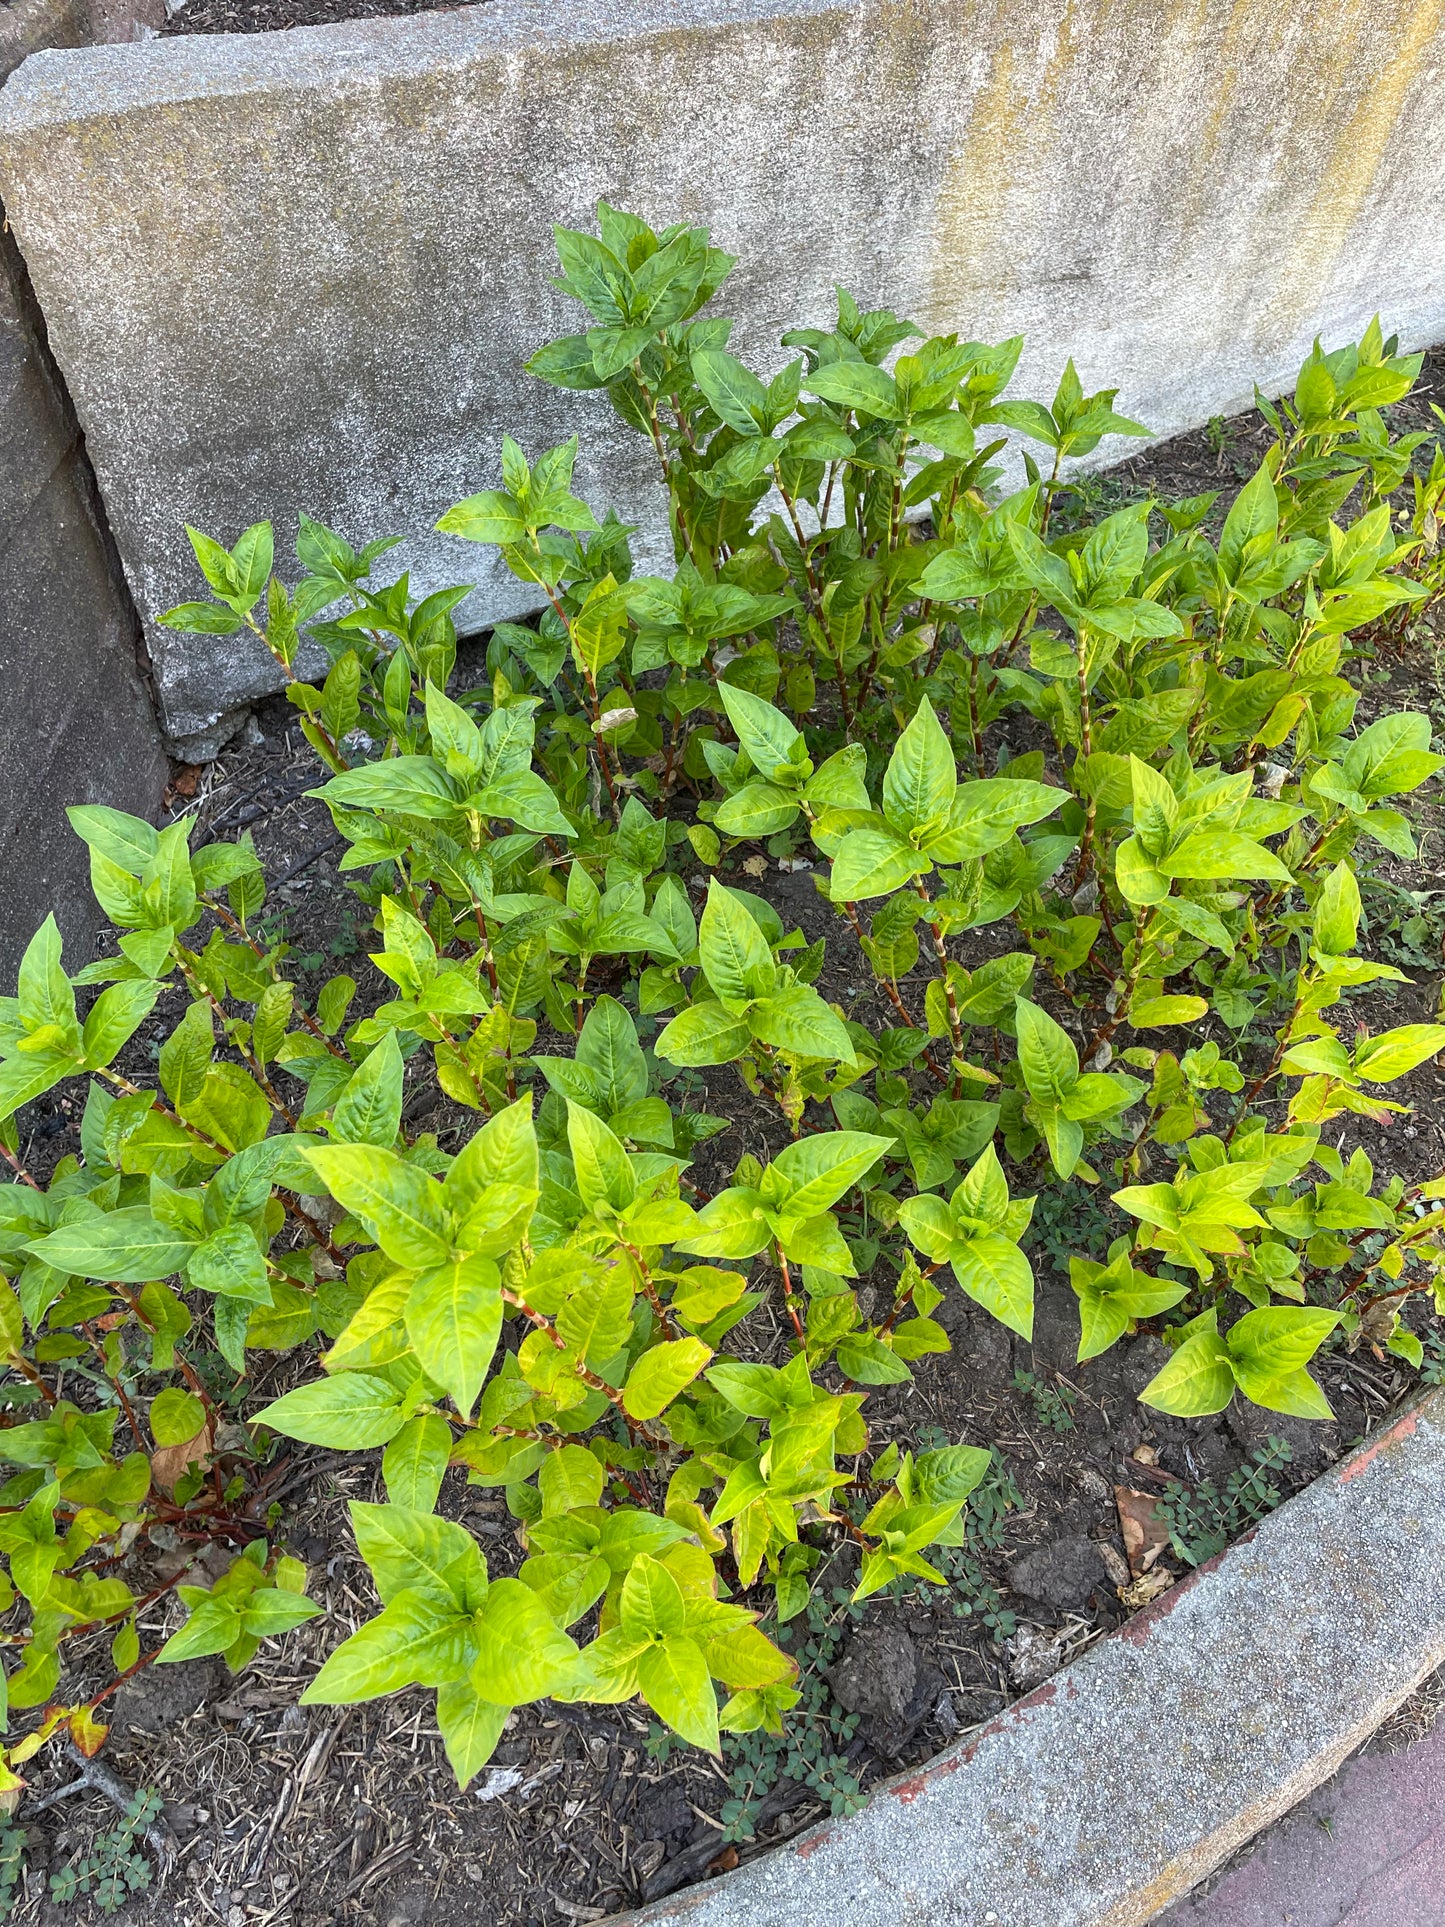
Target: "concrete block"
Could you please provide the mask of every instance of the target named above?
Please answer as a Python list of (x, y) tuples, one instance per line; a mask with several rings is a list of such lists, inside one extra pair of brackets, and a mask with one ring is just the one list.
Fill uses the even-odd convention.
[[(460, 11), (231, 38), (188, 37), (32, 58), (0, 95), (0, 182), (82, 422), (137, 603), (148, 617), (195, 590), (184, 519), (226, 538), (266, 514), (287, 534), (301, 508), (356, 536), (399, 533), (417, 587), (476, 580), (464, 621), (517, 613), (528, 596), (483, 553), (425, 532), (452, 500), (495, 479), (502, 430), (538, 447), (580, 431), (582, 491), (640, 525), (643, 562), (668, 563), (662, 505), (643, 443), (618, 426), (604, 398), (545, 391), (521, 373), (527, 352), (580, 317), (549, 285), (552, 220), (583, 225), (600, 194), (663, 220), (703, 220), (742, 263), (721, 305), (740, 316), (740, 350), (778, 367), (783, 327), (832, 319), (832, 283), (971, 338), (1029, 337), (1017, 392), (1049, 394), (1070, 352), (1088, 384), (1118, 383), (1128, 412), (1170, 433), (1287, 384), (1314, 336), (1354, 337), (1378, 306), (1409, 344), (1445, 335), (1445, 260), (1437, 243), (1438, 155), (1445, 126), (1443, 0), (1236, 0), (663, 0), (499, 0)], [(147, 634), (168, 729), (189, 736), (277, 680), (260, 645), (151, 630)]]
[[(167, 766), (139, 656), (137, 622), (99, 506), (73, 411), (59, 382), (18, 251), (4, 227), (0, 205), (0, 651), (0, 988), (9, 991), (23, 947), (50, 909), (56, 912), (73, 968), (85, 962), (103, 919), (89, 889), (88, 853), (63, 815), (66, 804), (92, 800), (153, 818), (160, 804)], [(42, 47), (81, 45), (106, 29), (83, 0), (14, 0), (0, 8), (0, 78)], [(163, 0), (106, 0), (108, 25), (118, 36)]]
[(822, 1826), (731, 1875), (625, 1917), (625, 1927), (1066, 1927), (1140, 1927), (1328, 1777), (1445, 1656), (1445, 1393), (1435, 1392), (1391, 1428), (1261, 1523), (1254, 1536), (1166, 1594), (1067, 1670), (920, 1771), (885, 1784), (859, 1816)]

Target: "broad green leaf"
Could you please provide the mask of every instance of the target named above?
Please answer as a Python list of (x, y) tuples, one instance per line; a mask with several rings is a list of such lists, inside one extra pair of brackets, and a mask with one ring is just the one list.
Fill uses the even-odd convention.
[(155, 982), (133, 981), (115, 984), (103, 992), (92, 1007), (84, 1023), (82, 1041), (87, 1069), (105, 1069), (153, 1009), (161, 987)]
[(425, 693), (425, 712), (434, 755), (440, 756), (449, 777), (463, 785), (468, 785), (484, 765), (485, 755), (482, 733), (471, 716), (428, 678)]
[(481, 543), (507, 545), (523, 542), (527, 533), (526, 518), (513, 495), (503, 490), (484, 490), (460, 501), (447, 510), (435, 525), (438, 531)]
[(1150, 765), (1131, 752), (1129, 759), (1135, 834), (1142, 849), (1152, 858), (1157, 859), (1167, 847), (1178, 818), (1178, 801), (1168, 781)]
[(1250, 1312), (1236, 1322), (1228, 1332), (1226, 1342), (1242, 1386), (1252, 1398), (1243, 1374), (1258, 1379), (1276, 1379), (1304, 1367), (1339, 1322), (1338, 1312), (1307, 1306), (1272, 1306)]
[(592, 1508), (599, 1505), (606, 1477), (601, 1461), (583, 1446), (567, 1445), (547, 1454), (538, 1476), (538, 1486), (544, 1502), (544, 1515), (569, 1512), (576, 1508)]
[(333, 1652), (301, 1697), (301, 1704), (348, 1704), (373, 1700), (411, 1685), (440, 1686), (464, 1674), (470, 1653), (469, 1622), (453, 1610), (447, 1612), (432, 1593), (401, 1591), (374, 1620), (368, 1622)]
[(931, 1194), (922, 1194), (903, 1200), (899, 1208), (900, 1223), (911, 1242), (932, 1262), (946, 1259), (960, 1234), (947, 1204), (940, 1198)]
[(333, 1111), (331, 1131), (334, 1139), (343, 1144), (371, 1145), (388, 1149), (394, 1147), (400, 1124), (404, 1067), (396, 1031), (388, 1031), (355, 1071)]
[(709, 882), (708, 898), (700, 922), (699, 953), (702, 969), (716, 995), (730, 1002), (740, 1003), (771, 994), (778, 976), (769, 946), (756, 920), (738, 897), (713, 878)]
[(1127, 1014), (1127, 1022), (1135, 1028), (1163, 1027), (1193, 1023), (1206, 1015), (1209, 1007), (1207, 1001), (1200, 996), (1177, 994), (1137, 999), (1130, 1004)]
[(304, 1384), (256, 1412), (253, 1420), (289, 1437), (308, 1443), (361, 1450), (388, 1442), (400, 1429), (404, 1421), (398, 1390), (384, 1380), (355, 1372), (344, 1372)]
[(691, 359), (693, 377), (716, 415), (731, 428), (747, 437), (758, 436), (767, 409), (768, 395), (763, 383), (735, 357), (722, 349), (704, 348), (695, 352)]
[(731, 1187), (718, 1194), (699, 1212), (695, 1226), (686, 1238), (677, 1241), (677, 1250), (702, 1256), (738, 1259), (749, 1257), (764, 1249), (771, 1237), (763, 1201), (758, 1192), (744, 1187)]
[(585, 1362), (608, 1362), (626, 1345), (630, 1330), (633, 1291), (621, 1269), (614, 1269), (574, 1290), (557, 1315), (557, 1332)]
[(957, 774), (952, 749), (926, 695), (894, 746), (883, 780), (883, 808), (888, 824), (904, 835), (936, 822), (941, 825), (952, 805), (957, 785)]
[(19, 965), (17, 989), (20, 1014), (35, 1029), (54, 1027), (60, 1034), (54, 1039), (55, 1043), (68, 1042), (77, 1031), (74, 993), (62, 965), (62, 941), (55, 917), (51, 912), (27, 945)]
[(960, 1288), (1003, 1324), (1029, 1341), (1032, 1337), (1034, 1301), (1034, 1279), (1028, 1260), (1015, 1244), (1001, 1235), (991, 1233), (972, 1237), (951, 1247), (948, 1260)]
[(694, 1639), (677, 1633), (648, 1646), (637, 1660), (638, 1678), (643, 1697), (655, 1713), (685, 1739), (714, 1754), (720, 1753), (717, 1700), (703, 1652)]
[(1252, 1402), (1266, 1409), (1305, 1419), (1328, 1420), (1334, 1417), (1333, 1410), (1319, 1385), (1303, 1367), (1273, 1378), (1236, 1363), (1236, 1372), (1239, 1388)]
[(711, 1349), (695, 1336), (657, 1344), (642, 1355), (630, 1372), (623, 1390), (623, 1406), (633, 1419), (643, 1421), (658, 1417), (681, 1391), (700, 1373), (713, 1356)]
[(1199, 1417), (1221, 1411), (1229, 1404), (1236, 1385), (1228, 1348), (1217, 1332), (1203, 1330), (1186, 1339), (1163, 1368), (1139, 1394), (1140, 1402), (1177, 1417)]
[(436, 1517), (430, 1509), (407, 1508), (396, 1502), (383, 1505), (352, 1501), (349, 1509), (358, 1550), (370, 1569), (380, 1597), (386, 1605), (405, 1592), (434, 1597), (440, 1611), (473, 1609), (485, 1590), (485, 1570), (477, 1544), (462, 1525)]
[(636, 1560), (625, 1578), (620, 1597), (620, 1621), (628, 1633), (654, 1640), (681, 1632), (686, 1621), (686, 1607), (683, 1593), (674, 1574), (658, 1558), (645, 1554)]
[(1346, 860), (1340, 860), (1327, 876), (1316, 897), (1313, 912), (1314, 939), (1317, 948), (1326, 955), (1342, 956), (1353, 950), (1358, 937), (1358, 926), (1362, 908), (1359, 890), (1352, 868)]
[(1160, 870), (1148, 854), (1139, 838), (1130, 836), (1120, 844), (1115, 857), (1115, 880), (1126, 902), (1136, 905), (1150, 905), (1162, 903), (1170, 896), (1170, 880)]
[(408, 1421), (386, 1446), (381, 1467), (391, 1505), (430, 1514), (436, 1503), (452, 1449), (452, 1431), (446, 1419), (439, 1413), (421, 1413)]
[(771, 703), (749, 691), (725, 681), (719, 683), (717, 692), (740, 743), (763, 778), (773, 779), (786, 772), (802, 772), (796, 759), (802, 740), (800, 733)]
[(600, 996), (591, 1008), (579, 1034), (575, 1060), (595, 1075), (606, 1111), (615, 1112), (646, 1098), (648, 1078), (646, 1060), (638, 1042), (636, 1027), (627, 1009), (610, 996)]
[(1400, 1027), (1364, 1041), (1356, 1048), (1354, 1066), (1356, 1075), (1366, 1081), (1379, 1083), (1391, 1081), (1408, 1073), (1426, 1060), (1445, 1051), (1445, 1026), (1437, 1024), (1417, 1024)]
[(860, 828), (847, 831), (834, 858), (829, 883), (830, 898), (836, 903), (863, 901), (891, 894), (916, 876), (926, 874), (933, 868), (930, 859), (919, 854), (902, 837), (883, 829)]
[(1228, 580), (1234, 582), (1242, 572), (1248, 546), (1252, 542), (1272, 542), (1278, 526), (1278, 508), (1275, 482), (1267, 467), (1263, 463), (1253, 477), (1240, 491), (1231, 507), (1222, 530), (1219, 547), (1219, 559)]
[[(240, 1604), (238, 1600), (207, 1594), (194, 1602), (186, 1623), (168, 1639), (156, 1657), (157, 1663), (175, 1663), (225, 1652), (242, 1636)], [(24, 1703), (17, 1700), (12, 1675), (11, 1704)]]
[(839, 405), (885, 420), (900, 419), (902, 412), (895, 383), (883, 370), (861, 360), (839, 360), (820, 366), (804, 379), (803, 386), (808, 392)]
[(795, 821), (799, 813), (799, 804), (795, 794), (766, 782), (751, 782), (719, 805), (714, 821), (717, 829), (729, 836), (757, 839), (775, 834)]
[(795, 1054), (851, 1065), (857, 1060), (845, 1024), (815, 990), (808, 985), (795, 984), (756, 1003), (746, 1016), (751, 1035), (772, 1046)]
[(785, 1147), (764, 1173), (761, 1189), (764, 1200), (782, 1216), (808, 1220), (832, 1206), (863, 1174), (872, 1168), (892, 1145), (889, 1138), (851, 1131), (813, 1133)]
[(1005, 776), (964, 782), (957, 787), (945, 825), (922, 845), (925, 852), (935, 863), (953, 864), (979, 858), (1007, 844), (1016, 830), (1048, 816), (1068, 800), (1068, 792), (1030, 780)]
[(614, 1213), (624, 1212), (636, 1196), (636, 1180), (627, 1154), (620, 1141), (605, 1122), (593, 1113), (567, 1099), (567, 1132), (579, 1196), (590, 1211), (602, 1204)]
[(1020, 997), (1015, 1005), (1019, 1061), (1029, 1093), (1044, 1104), (1061, 1108), (1080, 1078), (1077, 1048), (1062, 1027), (1037, 1005)]
[(806, 1217), (784, 1216), (780, 1210), (770, 1214), (779, 1244), (787, 1257), (795, 1262), (841, 1278), (856, 1276), (857, 1272), (850, 1250), (832, 1213), (824, 1212)]
[(1236, 832), (1204, 831), (1185, 837), (1178, 846), (1159, 859), (1157, 866), (1161, 874), (1168, 878), (1209, 880), (1218, 879), (1293, 881), (1291, 872), (1276, 856), (1252, 839)]
[(422, 1270), (412, 1286), (406, 1309), (406, 1330), (424, 1371), (451, 1396), (462, 1417), (469, 1419), (497, 1345), (502, 1315), (498, 1267), (489, 1258), (473, 1256)]
[(67, 807), (66, 814), (74, 830), (90, 847), (133, 876), (139, 877), (155, 856), (159, 841), (159, 832), (141, 819), (103, 805), (75, 805)]
[(539, 1150), (532, 1115), (532, 1100), (530, 1095), (502, 1109), (480, 1127), (457, 1156), (443, 1183), (444, 1204), (459, 1218), (465, 1218), (491, 1186), (504, 1184), (535, 1192), (540, 1182)]
[(988, 1229), (998, 1228), (1006, 1221), (1010, 1204), (1007, 1183), (993, 1145), (988, 1143), (950, 1199), (950, 1208), (956, 1219), (972, 1219)]
[(1113, 1203), (1146, 1223), (1167, 1229), (1177, 1229), (1180, 1221), (1181, 1197), (1171, 1184), (1157, 1183), (1152, 1185), (1127, 1187), (1112, 1194)]
[(578, 1651), (575, 1643), (557, 1626), (534, 1591), (516, 1578), (503, 1578), (490, 1587), (475, 1632), (477, 1655), (467, 1677), (480, 1695), (506, 1705), (519, 1704), (543, 1697), (565, 1684), (576, 1666)]
[(748, 1050), (752, 1034), (747, 1021), (730, 1015), (720, 1003), (708, 1002), (686, 1008), (670, 1021), (659, 1036), (654, 1047), (658, 1059), (683, 1067), (705, 1067), (733, 1062)]
[(480, 1769), (491, 1757), (500, 1740), (511, 1708), (484, 1700), (468, 1680), (444, 1682), (437, 1690), (437, 1721), (447, 1756), (460, 1790), (464, 1791)]
[(155, 1443), (161, 1448), (187, 1443), (201, 1432), (206, 1422), (205, 1407), (195, 1395), (179, 1387), (168, 1387), (156, 1396), (149, 1409), (148, 1420)]
[[(1129, 1328), (1132, 1321), (1129, 1311), (1117, 1297), (1077, 1283), (1073, 1286), (1079, 1299), (1081, 1328), (1076, 1362), (1083, 1363), (1107, 1351)], [(1071, 1272), (1079, 1261), (1071, 1260)]]
[(450, 1256), (450, 1236), (441, 1187), (415, 1166), (388, 1150), (366, 1145), (335, 1145), (306, 1150), (305, 1156), (318, 1173), (332, 1197), (364, 1224), (390, 1258), (399, 1264), (418, 1268), (442, 1264)]
[(440, 819), (454, 814), (461, 808), (458, 790), (440, 763), (430, 757), (407, 754), (357, 766), (332, 778), (322, 789), (313, 793), (329, 804), (351, 809), (387, 810), (418, 817)]
[(132, 1207), (77, 1220), (24, 1247), (60, 1273), (126, 1283), (145, 1283), (166, 1277), (186, 1264), (198, 1241), (178, 1233), (175, 1228), (158, 1222), (146, 1207)]

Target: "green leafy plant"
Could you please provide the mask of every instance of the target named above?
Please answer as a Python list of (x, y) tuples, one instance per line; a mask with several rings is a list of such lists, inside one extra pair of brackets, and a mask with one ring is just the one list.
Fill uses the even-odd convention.
[(51, 1901), (61, 1905), (91, 1894), (103, 1914), (116, 1914), (131, 1896), (144, 1890), (151, 1884), (152, 1868), (139, 1843), (162, 1809), (159, 1795), (152, 1789), (143, 1789), (136, 1794), (116, 1826), (92, 1838), (86, 1853), (49, 1877)]
[(1013, 1387), (1030, 1406), (1033, 1420), (1046, 1429), (1061, 1434), (1073, 1431), (1075, 1424), (1073, 1410), (1077, 1397), (1075, 1390), (1060, 1378), (1053, 1385), (1021, 1367), (1014, 1372)]
[(1273, 1437), (1250, 1450), (1245, 1464), (1227, 1478), (1221, 1486), (1207, 1479), (1191, 1489), (1176, 1483), (1156, 1501), (1156, 1508), (1169, 1531), (1172, 1551), (1186, 1566), (1197, 1567), (1216, 1555), (1278, 1505), (1284, 1493), (1274, 1477), (1289, 1464), (1294, 1454), (1286, 1441)]
[[(1141, 428), (1066, 369), (1050, 405), (1007, 394), (1021, 345), (960, 342), (839, 294), (835, 327), (793, 329), (766, 378), (730, 354), (730, 323), (705, 312), (733, 265), (698, 228), (653, 229), (604, 202), (595, 235), (558, 229), (563, 291), (587, 310), (585, 330), (539, 349), (532, 372), (562, 389), (598, 389), (655, 454), (668, 498), (674, 573), (636, 576), (628, 529), (574, 495), (575, 440), (535, 456), (504, 440), (498, 480), (446, 512), (442, 533), (494, 549), (539, 613), (491, 632), (483, 687), (453, 691), (459, 585), (419, 599), (379, 570), (391, 538), (358, 548), (306, 517), (280, 574), (269, 523), (231, 545), (191, 533), (210, 595), (162, 618), (181, 633), (248, 634), (271, 650), (316, 757), (374, 970), (303, 983), (265, 906), (265, 875), (248, 839), (206, 844), (94, 805), (72, 810), (116, 952), (73, 973), (47, 919), (0, 1008), (0, 1334), (9, 1709), (31, 1718), (6, 1749), (1, 1791), (54, 1735), (101, 1745), (106, 1689), (75, 1703), (62, 1685), (70, 1640), (109, 1631), (116, 1673), (211, 1652), (237, 1666), (315, 1613), (299, 1563), (275, 1546), (266, 1470), (277, 1439), (381, 1456), (386, 1501), (352, 1508), (379, 1611), (333, 1650), (304, 1697), (346, 1703), (425, 1686), (462, 1784), (487, 1760), (513, 1706), (639, 1699), (690, 1744), (782, 1731), (806, 1694), (785, 1627), (819, 1611), (824, 1571), (847, 1561), (850, 1606), (885, 1588), (942, 1587), (1004, 1624), (970, 1549), (968, 1507), (998, 1512), (997, 1470), (979, 1447), (873, 1437), (868, 1399), (950, 1346), (937, 1310), (950, 1290), (1028, 1338), (1037, 1251), (1070, 1263), (1084, 1362), (1144, 1326), (1171, 1349), (1145, 1401), (1182, 1417), (1246, 1400), (1307, 1417), (1329, 1410), (1310, 1361), (1339, 1340), (1423, 1356), (1403, 1309), (1439, 1309), (1445, 1181), (1384, 1181), (1338, 1131), (1402, 1108), (1384, 1092), (1445, 1046), (1445, 1025), (1366, 1029), (1356, 998), (1402, 972), (1359, 954), (1361, 870), (1415, 850), (1403, 802), (1441, 766), (1423, 713), (1357, 720), (1352, 667), (1439, 594), (1433, 531), (1445, 467), (1434, 455), (1407, 529), (1391, 512), (1421, 445), (1386, 423), (1420, 367), (1380, 334), (1307, 359), (1264, 460), (1228, 505), (1091, 495), (1065, 465)], [(733, 879), (765, 875), (769, 851), (806, 864), (873, 984), (849, 1007), (824, 994), (827, 949)], [(503, 1495), (525, 1546), (519, 1572), (493, 1577), (472, 1534), (436, 1511), (447, 1468)], [(774, 1106), (779, 1141), (704, 1189), (691, 1153), (726, 1128), (737, 1083)], [(79, 1147), (43, 1179), (21, 1159), (18, 1113), (66, 1086), (79, 1107)], [(137, 1594), (114, 1568), (162, 1527), (233, 1557)], [(403, 1085), (430, 1079), (476, 1122), (453, 1149), (405, 1123)], [(257, 1354), (292, 1353), (287, 1391), (257, 1410), (248, 1390)], [(145, 1651), (139, 1629), (174, 1591), (185, 1620)], [(1046, 451), (1011, 488), (999, 463), (1011, 435)], [(148, 1021), (165, 1031), (154, 1062), (133, 1040)], [(572, 1050), (534, 1051), (544, 1020)], [(1004, 719), (1039, 746), (1012, 754)]]

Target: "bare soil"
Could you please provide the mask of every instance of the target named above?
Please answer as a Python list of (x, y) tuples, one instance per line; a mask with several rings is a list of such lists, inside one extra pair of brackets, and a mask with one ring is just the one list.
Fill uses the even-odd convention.
[[(105, 1758), (130, 1784), (159, 1790), (180, 1848), (166, 1883), (114, 1916), (134, 1927), (338, 1927), (351, 1923), (556, 1927), (596, 1920), (762, 1850), (827, 1811), (810, 1786), (784, 1780), (765, 1801), (755, 1838), (731, 1847), (721, 1837), (735, 1753), (722, 1766), (682, 1747), (654, 1758), (646, 1713), (633, 1707), (521, 1708), (473, 1791), (456, 1792), (423, 1692), (347, 1710), (299, 1708), (297, 1698), (324, 1655), (375, 1608), (346, 1520), (346, 1500), (382, 1498), (378, 1454), (338, 1454), (285, 1444), (265, 1476), (281, 1511), (276, 1533), (305, 1561), (325, 1616), (266, 1649), (234, 1680), (214, 1661), (141, 1673), (118, 1694)], [(1333, 1350), (1319, 1364), (1337, 1419), (1315, 1426), (1245, 1407), (1199, 1423), (1174, 1422), (1137, 1405), (1136, 1395), (1166, 1357), (1160, 1339), (1143, 1333), (1081, 1368), (1073, 1363), (1079, 1325), (1063, 1259), (1069, 1250), (1102, 1250), (1116, 1230), (1104, 1200), (1042, 1173), (1033, 1259), (1040, 1284), (1035, 1339), (1025, 1344), (951, 1291), (938, 1311), (954, 1350), (919, 1363), (914, 1385), (874, 1389), (866, 1407), (875, 1438), (920, 1439), (931, 1427), (999, 1455), (991, 1500), (950, 1586), (874, 1601), (862, 1622), (831, 1602), (823, 1649), (805, 1655), (857, 1717), (826, 1743), (861, 1786), (930, 1756), (1113, 1628), (1184, 1563), (1158, 1541), (1157, 1497), (1208, 1499), (1266, 1439), (1283, 1440), (1291, 1455), (1270, 1474), (1277, 1494), (1305, 1484), (1413, 1390), (1417, 1376), (1393, 1356)], [(170, 805), (199, 819), (193, 843), (252, 830), (304, 992), (344, 968), (379, 1000), (364, 911), (334, 866), (342, 852), (324, 807), (304, 794), (321, 776), (285, 702), (262, 704), (254, 733), (205, 770), (176, 768)], [(1359, 1013), (1375, 1027), (1433, 1017), (1441, 994), (1440, 928), (1430, 893), (1443, 891), (1440, 785), (1417, 797), (1421, 860), (1381, 871), (1403, 900), (1372, 890), (1372, 947), (1407, 968), (1410, 983), (1376, 990)], [(1254, 470), (1265, 431), (1254, 417), (1155, 449), (1090, 486), (1105, 504), (1151, 488), (1170, 498), (1234, 485)], [(828, 936), (823, 994), (882, 1024), (891, 1022), (852, 934), (815, 891), (811, 871), (768, 867), (735, 880), (768, 896), (807, 937)], [(93, 1901), (62, 1911), (47, 1901), (45, 1874), (84, 1852), (116, 1816), (102, 1796), (87, 1792), (49, 1807), (30, 1827), (30, 1870), (15, 1919), (28, 1925), (99, 1920)], [(1445, 1073), (1428, 1063), (1410, 1081), (1411, 1114), (1387, 1128), (1347, 1119), (1342, 1141), (1412, 1180), (1445, 1170)], [(715, 1190), (746, 1150), (767, 1157), (786, 1140), (779, 1118), (729, 1070), (707, 1075), (702, 1104), (732, 1124), (695, 1154), (698, 1181)], [(450, 1473), (440, 1506), (479, 1535), (494, 1573), (513, 1569), (523, 1555), (502, 1499)], [(1403, 705), (1445, 713), (1432, 661), (1412, 652), (1367, 685), (1360, 718)], [(79, 1144), (77, 1099), (42, 1100), (23, 1118), (23, 1155), (41, 1172)], [(449, 1148), (471, 1132), (475, 1117), (418, 1081), (407, 1116)], [(310, 1370), (308, 1360), (262, 1355), (246, 1399), (252, 1408)], [(108, 1678), (103, 1642), (71, 1659), (65, 1688), (74, 1698)], [(786, 1356), (785, 1330), (766, 1304), (744, 1327), (759, 1358)], [(75, 1771), (52, 1747), (30, 1771), (32, 1794), (44, 1797)], [(143, 1067), (179, 1011), (179, 1003), (133, 1046)], [(143, 1646), (179, 1619), (173, 1604), (142, 1625)], [(164, 1571), (164, 1552), (125, 1575), (137, 1588)], [(971, 963), (1009, 944), (996, 930), (981, 932)], [(889, 1289), (882, 1271), (862, 1285), (864, 1301)], [(1435, 358), (1424, 394), (1438, 393), (1445, 357)], [(1084, 1018), (1063, 1004), (1053, 1014), (1080, 1029)], [(1123, 1536), (1120, 1505), (1145, 1538)]]

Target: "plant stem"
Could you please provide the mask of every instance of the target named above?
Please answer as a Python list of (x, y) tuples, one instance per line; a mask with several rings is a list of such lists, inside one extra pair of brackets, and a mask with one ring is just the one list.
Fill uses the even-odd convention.
[[(943, 989), (954, 1059), (961, 1060), (964, 1053), (962, 1026), (958, 1009), (955, 990), (949, 971), (949, 962), (944, 937), (939, 923), (925, 916), (931, 933)], [(926, 906), (931, 904), (931, 899), (922, 878), (914, 878), (914, 888)], [(962, 1075), (955, 1070), (950, 1094), (955, 1100), (961, 1095)]]
[(785, 1308), (792, 1325), (799, 1346), (805, 1348), (806, 1340), (803, 1326), (796, 1307), (792, 1279), (788, 1261), (780, 1245), (775, 1241), (774, 1250), (782, 1282)]
[(1139, 915), (1133, 939), (1134, 955), (1124, 989), (1119, 998), (1114, 1014), (1096, 1030), (1082, 1054), (1082, 1060), (1086, 1066), (1094, 1058), (1101, 1047), (1109, 1041), (1126, 1018), (1134, 992), (1141, 977), (1148, 929), (1153, 915), (1153, 906), (1145, 906)]
[[(885, 993), (904, 1025), (912, 1030), (920, 1028), (904, 1004), (896, 984), (892, 979), (880, 976), (874, 968), (874, 981)], [(925, 1049), (919, 1060), (938, 1083), (947, 1083), (947, 1075), (938, 1067), (929, 1050)], [(863, 933), (856, 904), (846, 902), (842, 907), (862, 947)]]

